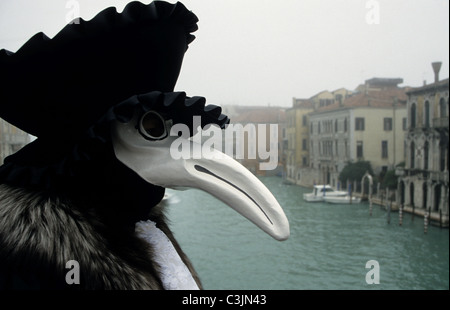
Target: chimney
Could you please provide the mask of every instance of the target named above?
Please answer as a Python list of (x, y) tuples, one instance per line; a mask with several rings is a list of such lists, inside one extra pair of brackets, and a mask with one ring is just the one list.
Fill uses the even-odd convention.
[(435, 77), (435, 81), (433, 82), (437, 83), (439, 80), (439, 73), (442, 63), (443, 62), (434, 62), (433, 61), (432, 66), (434, 73)]

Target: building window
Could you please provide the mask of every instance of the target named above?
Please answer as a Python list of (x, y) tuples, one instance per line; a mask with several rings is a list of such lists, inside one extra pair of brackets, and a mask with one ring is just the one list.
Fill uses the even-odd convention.
[(411, 106), (411, 112), (410, 110), (411, 116), (410, 114), (411, 119), (410, 126), (411, 128), (415, 128), (416, 126), (416, 105), (414, 102)]
[(410, 149), (410, 168), (413, 169), (415, 168), (415, 143), (413, 142), (411, 142)]
[(444, 98), (441, 98), (440, 101), (440, 105), (439, 103), (440, 109), (440, 117), (443, 118), (447, 116), (446, 106)]
[(407, 129), (407, 120), (408, 119), (404, 118), (402, 120), (402, 128), (405, 132)]
[(385, 159), (388, 158), (388, 141), (384, 140), (383, 142), (382, 140), (381, 147), (381, 153), (382, 151), (381, 157)]
[(415, 205), (414, 198), (415, 195), (414, 184), (412, 181), (410, 184), (410, 205), (414, 206)]
[(347, 132), (347, 120), (345, 117), (344, 122), (344, 132)]
[(392, 129), (392, 118), (384, 118), (383, 125), (384, 130), (387, 131), (391, 131)]
[(365, 127), (364, 120), (366, 119), (362, 118), (355, 118), (355, 130), (364, 131)]
[(428, 165), (429, 157), (429, 144), (427, 140), (424, 145), (424, 170), (428, 170), (429, 168), (429, 163)]
[(305, 166), (305, 168), (308, 164), (307, 157), (303, 157), (302, 160), (303, 166)]
[(357, 147), (356, 151), (357, 155), (356, 153), (358, 159), (363, 158), (363, 141), (357, 141), (357, 143), (356, 147)]
[[(440, 171), (445, 171), (446, 169), (446, 156), (448, 161), (448, 149), (445, 145), (441, 145), (440, 148)], [(448, 166), (448, 163), (447, 164)]]
[(302, 124), (305, 128), (307, 125), (307, 116), (305, 115), (303, 115), (302, 120)]
[(425, 113), (424, 126), (427, 128), (431, 127), (430, 126), (430, 106), (429, 101), (426, 101), (425, 104)]
[(324, 121), (324, 132), (327, 133), (331, 133), (331, 121)]
[(306, 151), (307, 149), (307, 139), (303, 139), (302, 142), (302, 150)]
[(335, 120), (335, 133), (339, 132), (338, 131), (338, 120)]

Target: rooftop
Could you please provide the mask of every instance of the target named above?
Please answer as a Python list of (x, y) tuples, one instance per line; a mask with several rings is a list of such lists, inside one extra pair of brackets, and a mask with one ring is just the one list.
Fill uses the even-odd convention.
[(390, 88), (383, 90), (369, 90), (365, 92), (356, 93), (349, 97), (345, 99), (342, 103), (336, 102), (327, 106), (321, 107), (316, 111), (319, 112), (334, 110), (344, 108), (370, 107), (379, 108), (392, 108), (395, 101), (399, 106), (406, 105), (407, 96), (406, 91), (410, 88)]
[(419, 87), (410, 88), (406, 93), (409, 94), (424, 92), (436, 89), (437, 88), (442, 88), (446, 87), (448, 90), (449, 86), (449, 78), (442, 80), (435, 83), (430, 84)]
[(364, 82), (368, 85), (370, 86), (368, 87), (397, 87), (397, 85), (403, 83), (403, 79), (401, 78), (378, 78), (374, 77), (376, 78), (369, 79)]

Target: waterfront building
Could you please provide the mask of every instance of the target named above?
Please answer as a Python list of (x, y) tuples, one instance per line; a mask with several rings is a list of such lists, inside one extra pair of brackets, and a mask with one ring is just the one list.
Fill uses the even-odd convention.
[(410, 89), (407, 93), (408, 129), (405, 142), (406, 146), (406, 163), (404, 169), (399, 168), (396, 174), (400, 176), (398, 185), (399, 197), (399, 202), (407, 210), (423, 216), (428, 211), (432, 220), (439, 221), (447, 225), (449, 221), (449, 210), (448, 203), (449, 189), (448, 150), (449, 138), (448, 134), (449, 122), (449, 78), (439, 81), (439, 70), (442, 63), (433, 63), (435, 78), (434, 83)]
[(319, 180), (319, 171), (315, 169), (310, 169), (310, 150), (311, 146), (310, 133), (310, 113), (333, 105), (337, 103), (342, 104), (343, 101), (353, 94), (353, 91), (341, 88), (334, 91), (325, 90), (307, 99), (303, 99), (293, 98), (293, 107), (287, 110), (287, 132), (288, 142), (286, 158), (286, 178), (289, 182), (304, 186), (312, 186), (315, 180)]
[(285, 148), (286, 156), (285, 178), (290, 182), (295, 183), (300, 179), (300, 170), (309, 166), (309, 118), (308, 114), (313, 111), (313, 102), (308, 99), (303, 99), (293, 98), (293, 107), (286, 110), (286, 138), (287, 144)]
[(320, 106), (314, 111), (309, 114), (310, 136), (309, 167), (301, 170), (301, 175), (305, 177), (300, 181), (300, 185), (309, 186), (315, 184), (327, 184), (339, 188), (339, 174), (348, 162), (355, 162), (361, 160), (370, 162), (375, 173), (385, 172), (392, 169), (397, 165), (404, 161), (405, 156), (404, 147), (404, 140), (406, 129), (406, 89), (397, 86), (404, 81), (400, 79), (379, 78), (368, 79), (364, 85), (358, 87), (358, 91), (340, 100), (336, 100), (331, 104)]
[(4, 120), (0, 118), (0, 165), (3, 164), (4, 160), (7, 156), (11, 155), (19, 150), (24, 146), (30, 142), (30, 135), (27, 133), (10, 124)]

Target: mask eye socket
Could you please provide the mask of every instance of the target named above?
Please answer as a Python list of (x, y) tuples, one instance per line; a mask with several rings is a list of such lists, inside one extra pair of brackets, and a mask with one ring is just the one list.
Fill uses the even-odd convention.
[(170, 120), (166, 120), (158, 113), (154, 111), (147, 111), (141, 118), (139, 124), (139, 131), (143, 137), (149, 140), (161, 140), (166, 138), (169, 134), (170, 129), (172, 121)]

